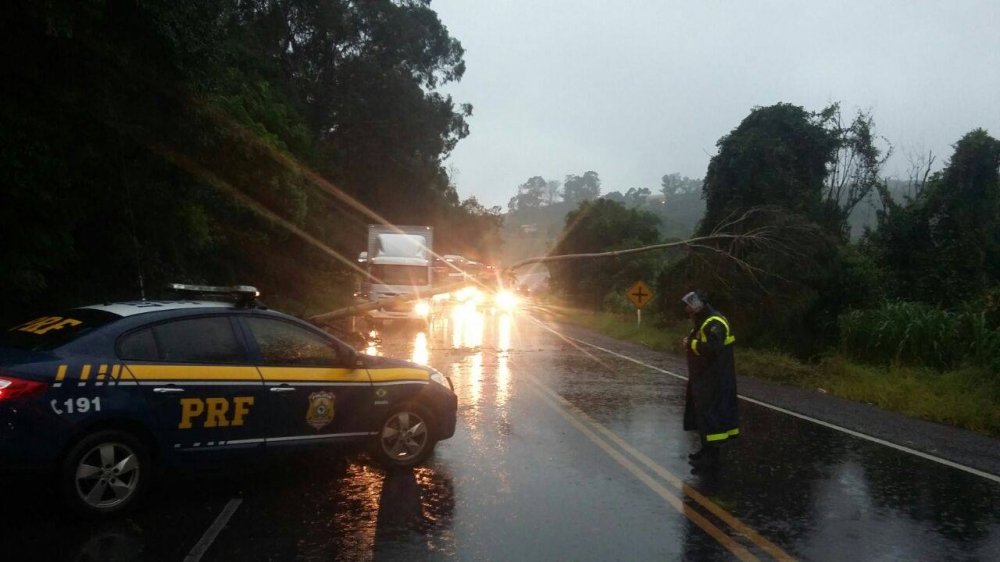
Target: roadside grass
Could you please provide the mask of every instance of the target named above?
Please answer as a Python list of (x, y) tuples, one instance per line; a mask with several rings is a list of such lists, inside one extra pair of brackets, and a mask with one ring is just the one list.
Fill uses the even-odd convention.
[[(965, 367), (943, 371), (926, 368), (901, 366), (885, 367), (856, 363), (837, 354), (824, 356), (814, 363), (805, 363), (787, 354), (768, 350), (737, 349), (737, 371), (742, 375), (816, 390), (856, 401), (865, 402), (915, 418), (946, 424), (1000, 437), (1000, 379), (988, 370), (977, 367)], [(640, 343), (654, 349), (682, 353), (679, 341), (689, 332), (684, 323), (665, 328), (641, 326), (618, 315), (575, 311), (562, 311), (557, 316), (558, 320), (588, 328), (614, 338)]]
[(620, 315), (563, 309), (557, 315), (557, 319), (592, 329), (608, 336), (642, 344), (653, 349), (664, 351), (681, 351), (682, 347), (681, 340), (690, 332), (687, 328), (679, 325), (671, 328), (658, 328), (647, 323), (639, 326), (634, 318), (630, 321), (626, 320)]

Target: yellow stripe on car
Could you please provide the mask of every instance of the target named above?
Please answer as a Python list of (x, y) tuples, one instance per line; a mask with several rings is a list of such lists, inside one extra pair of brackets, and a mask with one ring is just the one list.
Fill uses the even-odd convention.
[(126, 366), (136, 380), (214, 380), (237, 381), (258, 381), (262, 378), (268, 382), (318, 381), (357, 382), (385, 382), (404, 381), (423, 382), (430, 380), (430, 373), (424, 369), (403, 368), (372, 369), (367, 372), (363, 369), (308, 367), (259, 367), (247, 366), (164, 365), (152, 364), (131, 364)]
[(373, 369), (369, 371), (373, 382), (411, 381), (428, 381), (430, 378), (430, 373), (424, 369), (404, 368), (388, 368), (384, 369)]
[(260, 367), (260, 371), (264, 379), (269, 382), (281, 381), (285, 382), (292, 381), (326, 381), (349, 382), (369, 382), (368, 374), (363, 369), (331, 368), (305, 367)]
[(171, 365), (131, 364), (126, 366), (136, 380), (225, 380), (248, 381), (260, 381), (260, 376), (254, 366), (216, 366), (194, 365)]

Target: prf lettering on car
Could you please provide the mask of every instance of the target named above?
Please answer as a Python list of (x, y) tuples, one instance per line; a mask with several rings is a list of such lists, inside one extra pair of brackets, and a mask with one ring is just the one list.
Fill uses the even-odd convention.
[(254, 397), (233, 397), (232, 417), (229, 417), (230, 403), (227, 398), (190, 398), (180, 399), (181, 415), (178, 429), (189, 429), (193, 427), (192, 421), (204, 416), (201, 427), (208, 428), (239, 426), (244, 425), (244, 417), (249, 414), (249, 407), (254, 404)]
[(43, 335), (48, 332), (54, 330), (59, 330), (68, 326), (76, 326), (81, 324), (81, 321), (71, 318), (66, 318), (53, 316), (39, 318), (11, 329), (31, 333), (38, 335)]

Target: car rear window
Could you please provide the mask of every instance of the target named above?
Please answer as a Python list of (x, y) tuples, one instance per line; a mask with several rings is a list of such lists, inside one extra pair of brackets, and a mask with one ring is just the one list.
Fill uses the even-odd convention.
[(179, 319), (162, 323), (128, 334), (120, 340), (118, 350), (122, 359), (141, 361), (177, 363), (222, 364), (242, 364), (247, 362), (243, 347), (237, 340), (229, 319), (221, 316)]
[(122, 316), (102, 310), (84, 309), (75, 309), (60, 314), (39, 317), (16, 325), (0, 332), (0, 347), (38, 351), (54, 349), (71, 341), (92, 330), (118, 320)]
[(159, 352), (151, 328), (147, 328), (140, 331), (128, 335), (123, 338), (119, 347), (121, 358), (126, 360), (155, 361), (159, 361)]
[(179, 320), (157, 325), (153, 327), (156, 340), (158, 344), (161, 360), (168, 362), (203, 363), (242, 363), (246, 361), (242, 348), (237, 341), (229, 319), (225, 317), (211, 317)]

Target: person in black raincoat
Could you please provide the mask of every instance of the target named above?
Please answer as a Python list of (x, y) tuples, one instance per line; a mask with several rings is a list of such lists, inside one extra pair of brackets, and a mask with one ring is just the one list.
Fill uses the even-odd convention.
[(697, 467), (707, 467), (717, 464), (719, 459), (719, 447), (730, 439), (739, 435), (737, 395), (733, 345), (735, 339), (727, 320), (708, 303), (703, 293), (695, 291), (684, 296), (685, 309), (694, 322), (693, 331), (683, 340), (686, 351), (689, 377), (687, 386), (684, 425), (685, 431), (699, 431), (702, 447), (697, 453), (689, 455), (691, 463)]

